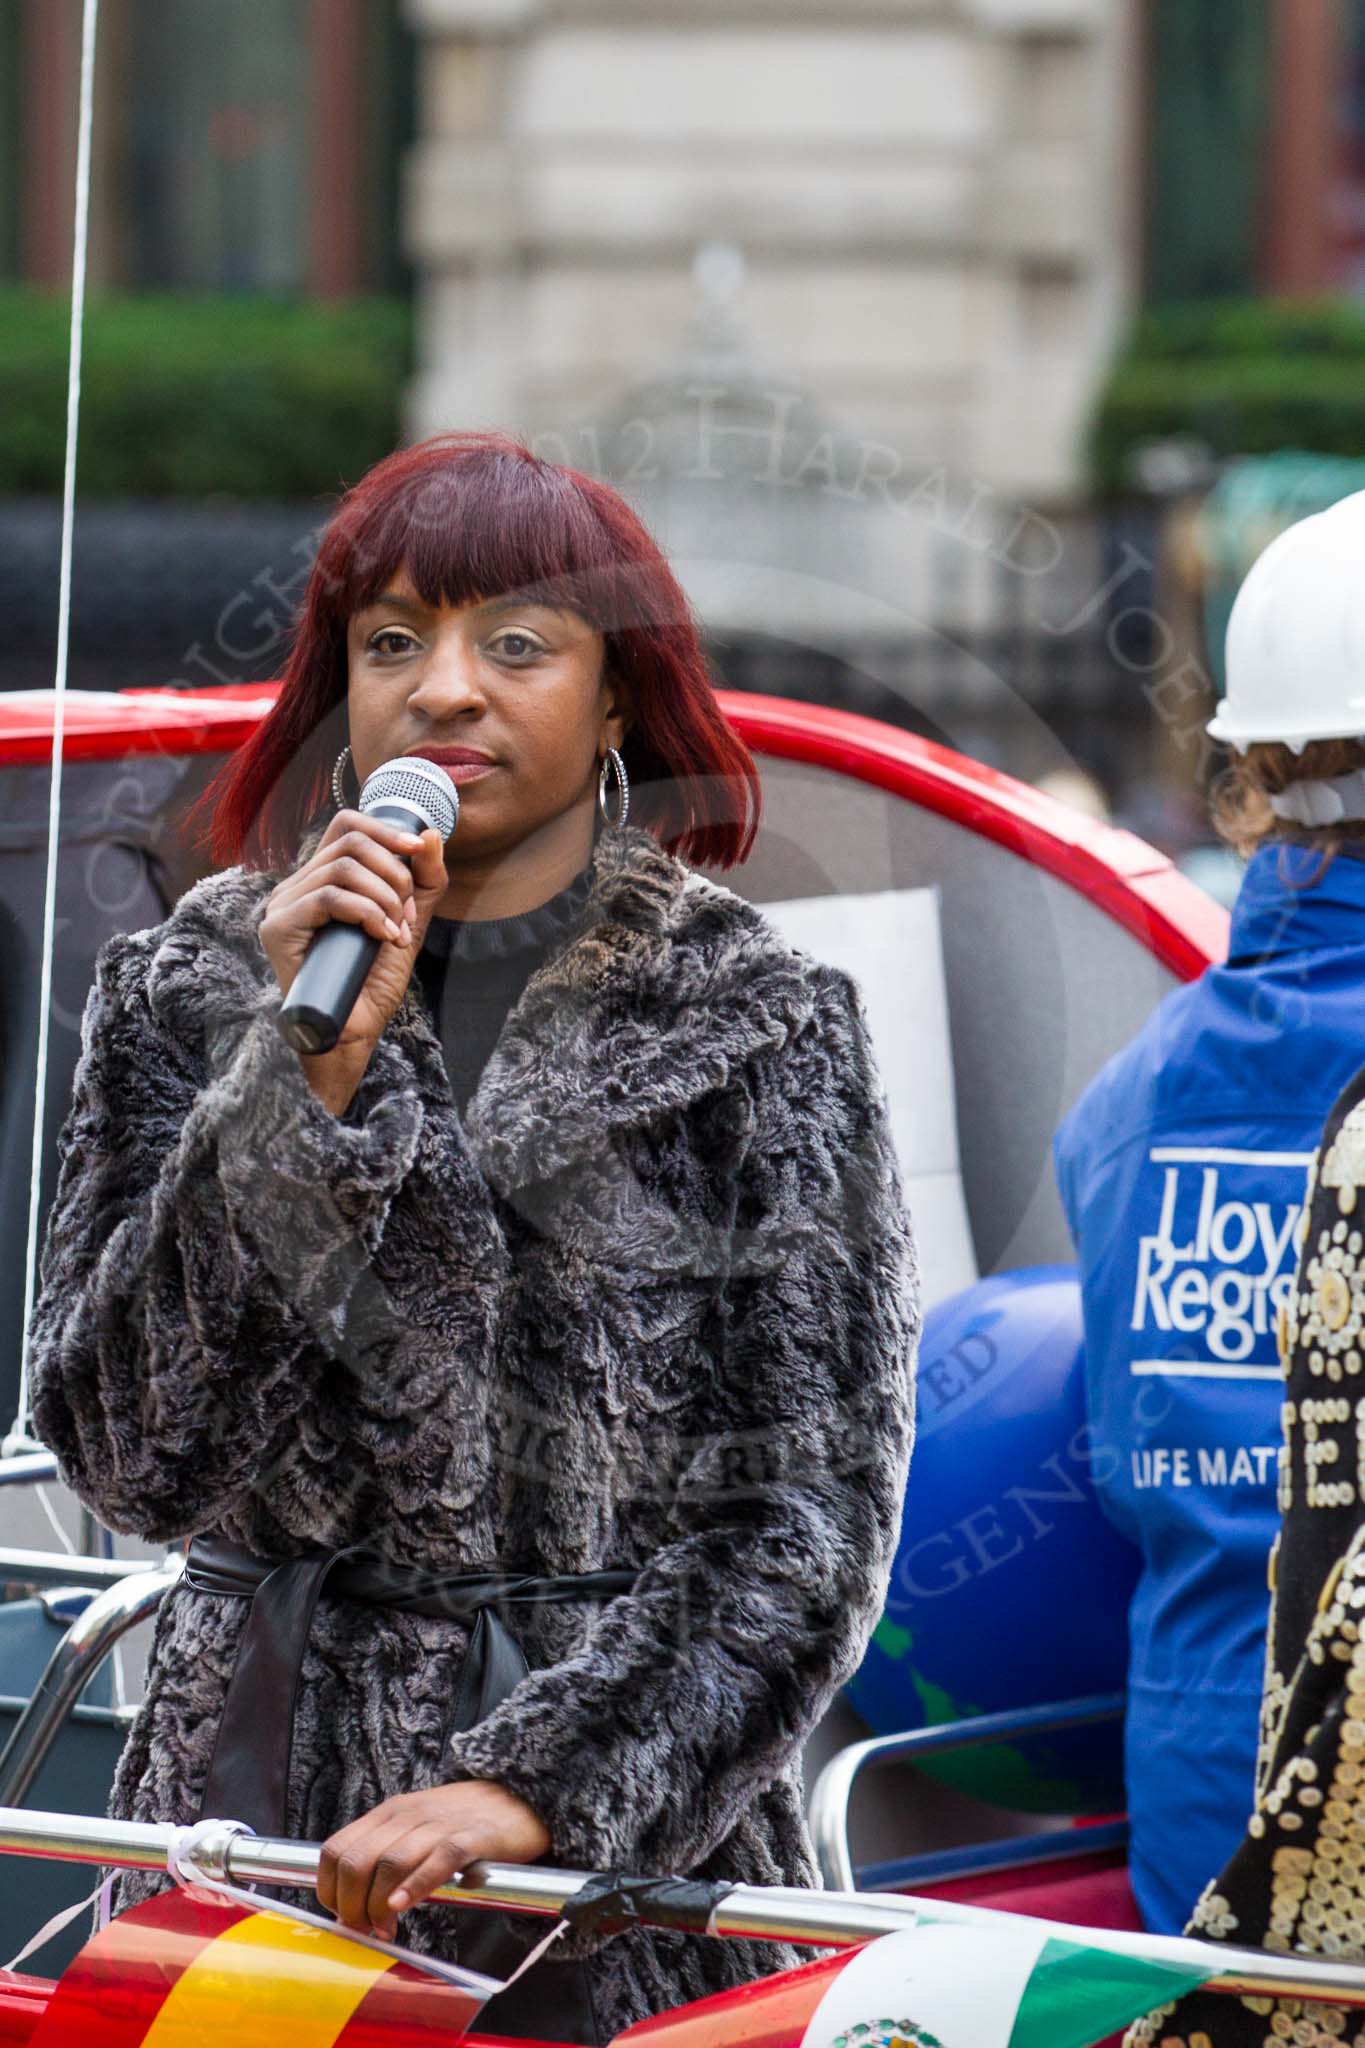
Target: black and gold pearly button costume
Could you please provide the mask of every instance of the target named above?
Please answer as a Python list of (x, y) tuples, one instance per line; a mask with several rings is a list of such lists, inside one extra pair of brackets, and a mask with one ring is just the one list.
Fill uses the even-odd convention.
[[(1280, 1532), (1269, 1559), (1271, 1598), (1254, 1808), (1239, 1849), (1202, 1895), (1186, 1932), (1210, 1941), (1365, 1962), (1365, 1066), (1334, 1103), (1309, 1169), (1294, 1291), (1279, 1319), (1279, 1351), (1287, 1383), (1279, 1467)], [(1365, 2048), (1365, 2009), (1195, 1993), (1150, 2015), (1129, 2030), (1127, 2048)]]

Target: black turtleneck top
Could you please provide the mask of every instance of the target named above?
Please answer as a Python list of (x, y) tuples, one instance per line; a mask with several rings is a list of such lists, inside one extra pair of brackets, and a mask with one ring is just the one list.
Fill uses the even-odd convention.
[(462, 1116), (506, 1018), (535, 969), (570, 932), (586, 902), (591, 887), (593, 864), (592, 858), (563, 890), (530, 911), (499, 919), (463, 920), (432, 916), (414, 964), (413, 977), (423, 991), (441, 1044), (456, 1103)]

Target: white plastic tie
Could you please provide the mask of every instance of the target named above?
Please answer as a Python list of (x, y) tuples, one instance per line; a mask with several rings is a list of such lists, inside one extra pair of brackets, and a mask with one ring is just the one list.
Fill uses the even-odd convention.
[(108, 1926), (111, 1912), (111, 1895), (115, 1874), (112, 1870), (90, 1892), (72, 1905), (51, 1916), (7, 1964), (0, 1966), (0, 1976), (16, 1972), (21, 1963), (67, 1926), (84, 1910), (99, 1899), (98, 1925), (101, 1932)]
[(1342, 776), (1328, 779), (1309, 779), (1294, 783), (1284, 791), (1268, 798), (1274, 815), (1310, 827), (1330, 826), (1346, 820), (1365, 818), (1365, 769), (1358, 769)]

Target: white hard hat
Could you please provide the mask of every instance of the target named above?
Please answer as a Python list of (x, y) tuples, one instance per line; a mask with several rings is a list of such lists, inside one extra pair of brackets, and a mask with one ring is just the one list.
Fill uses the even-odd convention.
[(1243, 580), (1233, 605), (1226, 634), (1226, 693), (1206, 728), (1211, 736), (1241, 749), (1255, 742), (1280, 741), (1299, 751), (1311, 739), (1365, 737), (1365, 491), (1359, 491), (1290, 526), (1266, 547)]

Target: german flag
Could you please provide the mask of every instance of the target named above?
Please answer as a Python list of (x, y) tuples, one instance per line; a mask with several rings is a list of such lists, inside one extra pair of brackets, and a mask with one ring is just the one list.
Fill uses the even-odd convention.
[(459, 2040), (479, 2011), (481, 2000), (342, 1935), (224, 1901), (203, 1890), (188, 1888), (162, 1893), (120, 1914), (86, 1945), (67, 1968), (31, 2038), (33, 2048), (210, 2048), (219, 2041), (234, 2048), (433, 2048)]

